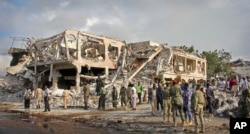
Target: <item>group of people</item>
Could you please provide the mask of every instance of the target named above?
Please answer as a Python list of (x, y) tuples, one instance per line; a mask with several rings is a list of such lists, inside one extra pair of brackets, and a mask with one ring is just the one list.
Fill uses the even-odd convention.
[[(209, 84), (207, 84), (207, 88), (206, 92), (204, 92), (204, 88), (201, 84), (197, 84), (194, 86), (189, 86), (192, 84), (184, 82), (181, 85), (177, 80), (173, 80), (171, 84), (171, 82), (164, 82), (156, 84), (150, 83), (148, 87), (148, 103), (150, 103), (152, 107), (152, 115), (155, 115), (157, 109), (159, 111), (160, 106), (163, 111), (163, 122), (169, 122), (171, 114), (172, 114), (173, 120), (173, 125), (177, 127), (177, 121), (176, 116), (178, 113), (180, 117), (182, 122), (182, 126), (192, 125), (193, 116), (194, 117), (195, 125), (195, 130), (197, 134), (198, 132), (198, 121), (200, 121), (201, 127), (200, 133), (201, 132), (205, 133), (204, 114), (204, 110), (206, 109), (207, 103), (208, 101), (209, 112), (212, 116), (213, 111), (212, 110), (212, 103), (211, 103), (214, 98), (213, 89), (211, 89)], [(197, 89), (192, 89), (192, 88), (196, 88)]]
[(49, 90), (46, 84), (45, 87), (44, 91), (40, 88), (35, 89), (37, 90), (31, 91), (31, 89), (27, 88), (25, 92), (24, 93), (24, 105), (25, 111), (30, 111), (30, 106), (32, 97), (33, 98), (35, 98), (36, 108), (41, 108), (41, 100), (44, 99), (44, 112), (46, 112), (50, 111), (49, 98)]

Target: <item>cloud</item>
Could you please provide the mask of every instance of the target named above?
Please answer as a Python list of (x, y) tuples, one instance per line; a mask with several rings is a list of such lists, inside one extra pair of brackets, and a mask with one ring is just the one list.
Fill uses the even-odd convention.
[(155, 1), (149, 0), (108, 0), (104, 1), (100, 0), (82, 1), (83, 0), (66, 1), (55, 1), (47, 0), (26, 2), (19, 4), (3, 0), (0, 5), (0, 17), (4, 18), (0, 23), (0, 42), (4, 42), (5, 46), (0, 46), (1, 50), (0, 52), (9, 48), (12, 42), (5, 39), (11, 37), (49, 37), (62, 32), (66, 29), (71, 29), (87, 31), (95, 34), (99, 34), (117, 38), (125, 41), (129, 43), (138, 41), (151, 40), (160, 43), (167, 43), (172, 46), (175, 45), (185, 45), (189, 46), (194, 45), (194, 47), (200, 51), (207, 50), (223, 49), (232, 53), (233, 57), (238, 57), (249, 58), (248, 49), (243, 49), (248, 47), (250, 41), (249, 37), (250, 33), (249, 26), (250, 28), (250, 1), (246, 0), (239, 1), (221, 0), (198, 1), (196, 0), (185, 1), (181, 0), (159, 0)]
[(12, 59), (11, 56), (7, 55), (0, 55), (0, 64), (1, 62), (0, 71), (0, 76), (4, 76), (6, 73), (6, 68), (9, 67), (11, 59)]
[(94, 18), (88, 18), (85, 25), (81, 30), (84, 31), (89, 31), (90, 28), (96, 24), (98, 24), (100, 20), (98, 18), (92, 17)]

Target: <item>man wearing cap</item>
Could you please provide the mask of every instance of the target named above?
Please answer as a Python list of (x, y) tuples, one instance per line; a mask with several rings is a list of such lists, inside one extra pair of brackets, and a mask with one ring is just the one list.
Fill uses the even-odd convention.
[(205, 101), (204, 93), (202, 92), (203, 88), (202, 89), (200, 85), (197, 85), (195, 93), (193, 93), (192, 98), (192, 108), (194, 112), (195, 126), (195, 133), (199, 133), (198, 128), (199, 122), (198, 124), (198, 119), (200, 120), (201, 126), (201, 131), (199, 132), (205, 133), (205, 128), (204, 119), (203, 115), (204, 117), (204, 110), (203, 110), (206, 104)]
[(179, 85), (177, 80), (173, 80), (173, 85), (171, 89), (170, 90), (170, 94), (172, 106), (173, 118), (174, 127), (178, 126), (177, 125), (176, 119), (176, 115), (177, 111), (179, 111), (182, 122), (182, 126), (184, 126), (183, 110), (183, 105), (182, 94), (181, 90), (180, 85)]

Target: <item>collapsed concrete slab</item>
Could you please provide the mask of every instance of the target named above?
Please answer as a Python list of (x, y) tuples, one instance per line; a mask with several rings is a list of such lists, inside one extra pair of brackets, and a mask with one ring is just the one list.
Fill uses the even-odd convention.
[[(149, 41), (128, 44), (124, 41), (112, 38), (79, 31), (68, 30), (48, 38), (39, 39), (33, 38), (26, 38), (26, 49), (12, 48), (8, 52), (13, 55), (12, 65), (8, 70), (8, 75), (17, 76), (29, 82), (29, 84), (23, 84), (27, 86), (21, 88), (42, 88), (47, 84), (55, 94), (51, 95), (58, 98), (53, 99), (57, 101), (61, 94), (60, 89), (70, 89), (76, 94), (71, 103), (82, 105), (80, 101), (83, 93), (82, 89), (83, 83), (89, 82), (91, 87), (91, 95), (93, 96), (95, 92), (96, 81), (98, 74), (105, 83), (106, 83), (105, 88), (110, 89), (113, 85), (117, 87), (118, 93), (122, 83), (128, 86), (128, 82), (132, 82), (135, 84), (139, 81), (141, 81), (145, 91), (150, 80), (157, 82), (170, 80), (178, 78), (183, 79), (187, 81), (191, 79), (200, 80), (206, 80), (206, 59), (199, 55), (188, 53), (178, 47), (168, 47), (167, 44), (160, 44)], [(107, 103), (111, 103), (110, 90), (108, 90)]]

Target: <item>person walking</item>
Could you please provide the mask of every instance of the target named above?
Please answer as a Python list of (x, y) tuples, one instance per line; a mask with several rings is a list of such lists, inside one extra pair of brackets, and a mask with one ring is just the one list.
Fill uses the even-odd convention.
[(25, 111), (30, 111), (30, 102), (32, 95), (32, 94), (31, 90), (27, 88), (24, 94), (24, 103)]
[[(120, 92), (121, 104), (121, 105), (122, 108), (126, 109), (127, 105), (127, 90), (124, 85), (123, 83), (121, 86)], [(124, 106), (125, 106), (125, 107), (124, 108)]]
[(141, 86), (140, 82), (139, 80), (137, 87), (136, 85), (136, 92), (138, 96), (139, 102), (140, 105), (141, 103), (141, 98), (142, 88), (142, 84)]
[[(163, 122), (165, 123), (170, 121), (169, 117), (170, 119), (171, 109), (171, 102), (170, 91), (170, 87), (168, 83), (165, 83), (165, 86), (163, 92), (163, 96), (162, 94), (163, 98), (163, 109), (164, 107), (163, 116)], [(167, 120), (166, 118), (167, 116)]]
[(178, 126), (177, 125), (176, 119), (176, 115), (177, 111), (179, 112), (182, 122), (182, 126), (184, 126), (183, 110), (183, 105), (182, 100), (183, 102), (182, 98), (182, 94), (181, 90), (180, 85), (179, 85), (177, 80), (173, 80), (173, 85), (170, 90), (171, 102), (172, 106), (173, 118), (174, 127)]
[(192, 96), (192, 107), (194, 112), (195, 126), (195, 133), (199, 133), (198, 128), (199, 125), (198, 120), (199, 118), (201, 125), (201, 131), (199, 132), (204, 133), (205, 133), (204, 115), (204, 111), (203, 110), (205, 106), (205, 99), (203, 91), (202, 93), (203, 87), (202, 89), (200, 85), (197, 85), (195, 93)]
[(185, 83), (184, 86), (183, 95), (182, 93), (183, 101), (183, 105), (185, 117), (185, 124), (188, 125), (192, 125), (192, 114), (191, 105), (192, 91), (187, 87), (189, 87), (188, 83)]
[(50, 111), (49, 98), (49, 90), (47, 85), (45, 85), (44, 98), (45, 109), (44, 112)]
[(116, 109), (117, 109), (117, 104), (118, 92), (115, 86), (113, 86), (112, 94), (113, 108)]
[(71, 95), (73, 97), (69, 90), (65, 89), (64, 90), (62, 95), (64, 106), (65, 111), (67, 108), (67, 106)]
[(35, 94), (36, 104), (36, 108), (39, 109), (40, 109), (41, 105), (41, 103), (43, 96), (43, 90), (41, 88), (37, 88), (35, 91), (34, 96)]

